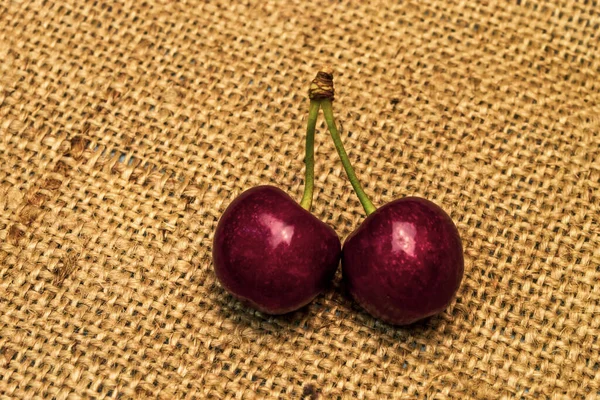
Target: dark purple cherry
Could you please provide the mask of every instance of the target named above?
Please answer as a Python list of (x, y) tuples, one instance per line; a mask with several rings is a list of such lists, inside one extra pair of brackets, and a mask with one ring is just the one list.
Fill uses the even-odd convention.
[(409, 197), (397, 200), (376, 209), (363, 190), (345, 151), (333, 117), (332, 104), (334, 90), (332, 74), (327, 70), (318, 75), (316, 84), (324, 94), (321, 105), (330, 133), (349, 179), (367, 214), (366, 220), (345, 241), (342, 253), (343, 278), (356, 301), (372, 315), (389, 323), (402, 325), (409, 324), (444, 310), (454, 298), (463, 277), (464, 267), (462, 244), (456, 227), (450, 218), (441, 208), (429, 201), (421, 198)]
[(449, 216), (439, 207), (426, 199), (415, 197), (406, 197), (386, 204), (368, 216), (364, 222), (345, 241), (342, 254), (343, 277), (350, 292), (356, 301), (373, 316), (392, 324), (406, 325), (438, 313), (444, 310), (454, 298), (463, 277), (464, 265), (462, 245), (457, 229)]
[(268, 314), (282, 314), (296, 310), (307, 304), (329, 285), (338, 266), (341, 250), (341, 243), (335, 231), (298, 204), (286, 193), (274, 186), (258, 186), (244, 192), (229, 205), (218, 223), (213, 242), (213, 259), (216, 276), (225, 289), (244, 303)]

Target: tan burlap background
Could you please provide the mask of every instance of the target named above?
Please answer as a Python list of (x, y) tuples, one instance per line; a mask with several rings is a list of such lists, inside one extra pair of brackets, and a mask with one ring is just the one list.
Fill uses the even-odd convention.
[[(5, 0), (0, 3), (0, 392), (1, 398), (275, 398), (580, 399), (600, 397), (600, 5), (594, 0), (539, 2), (520, 0), (494, 4), (473, 1), (277, 2), (111, 1)], [(303, 155), (308, 85), (323, 62), (334, 66), (337, 95), (334, 105), (350, 155), (376, 206), (405, 195), (422, 195), (442, 205), (456, 221), (465, 244), (466, 274), (456, 302), (442, 315), (410, 328), (394, 328), (371, 318), (346, 297), (338, 275), (334, 288), (301, 311), (277, 319), (244, 308), (220, 288), (211, 267), (212, 234), (221, 213), (236, 195), (257, 184), (274, 184), (300, 200), (303, 183)], [(364, 218), (321, 120), (318, 124), (315, 215), (333, 226), (343, 240)]]

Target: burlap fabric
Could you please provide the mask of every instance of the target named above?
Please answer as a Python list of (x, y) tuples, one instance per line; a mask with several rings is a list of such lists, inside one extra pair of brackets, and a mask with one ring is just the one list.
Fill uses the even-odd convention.
[[(0, 5), (0, 383), (1, 398), (262, 398), (593, 399), (600, 395), (600, 133), (600, 10), (597, 1), (534, 2), (517, 0), (497, 5), (474, 1), (334, 2), (203, 2), (181, 1), (88, 2), (48, 0), (31, 2), (5, 0)], [(465, 245), (466, 274), (456, 302), (442, 315), (410, 328), (394, 328), (371, 318), (346, 297), (338, 274), (334, 287), (305, 309), (277, 319), (244, 308), (221, 289), (212, 270), (211, 251), (213, 232), (220, 214), (236, 195), (257, 184), (273, 184), (300, 200), (303, 182), (303, 154), (309, 83), (324, 62), (333, 66), (337, 91), (334, 105), (350, 156), (376, 206), (405, 195), (421, 195), (440, 204), (455, 219)], [(349, 185), (321, 117), (317, 133), (315, 215), (334, 227), (342, 239), (361, 223), (364, 214)]]

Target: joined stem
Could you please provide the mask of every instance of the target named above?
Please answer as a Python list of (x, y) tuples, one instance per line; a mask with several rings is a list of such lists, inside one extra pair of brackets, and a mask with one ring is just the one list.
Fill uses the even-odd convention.
[(310, 104), (307, 128), (305, 155), (305, 184), (303, 196), (300, 205), (309, 212), (312, 205), (314, 186), (314, 140), (316, 123), (320, 106), (320, 102), (317, 100), (311, 100)]
[(376, 208), (365, 193), (356, 175), (345, 150), (335, 123), (333, 113), (331, 100), (329, 98), (325, 98), (320, 101), (320, 103), (327, 125), (344, 168), (352, 186), (364, 209), (367, 215), (367, 216), (373, 213), (376, 209)]

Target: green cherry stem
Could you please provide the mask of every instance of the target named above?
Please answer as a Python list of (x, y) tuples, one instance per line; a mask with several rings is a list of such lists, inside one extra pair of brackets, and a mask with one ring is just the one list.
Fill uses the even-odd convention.
[(319, 100), (311, 100), (310, 104), (307, 128), (305, 155), (305, 182), (304, 193), (300, 205), (308, 211), (310, 211), (313, 199), (314, 183), (314, 140), (316, 124), (320, 106)]
[(350, 162), (347, 154), (345, 150), (335, 123), (332, 107), (332, 103), (330, 99), (326, 98), (321, 100), (321, 107), (329, 130), (337, 151), (351, 184), (365, 211), (367, 216), (373, 213), (376, 209), (376, 208), (365, 193), (360, 183)]

